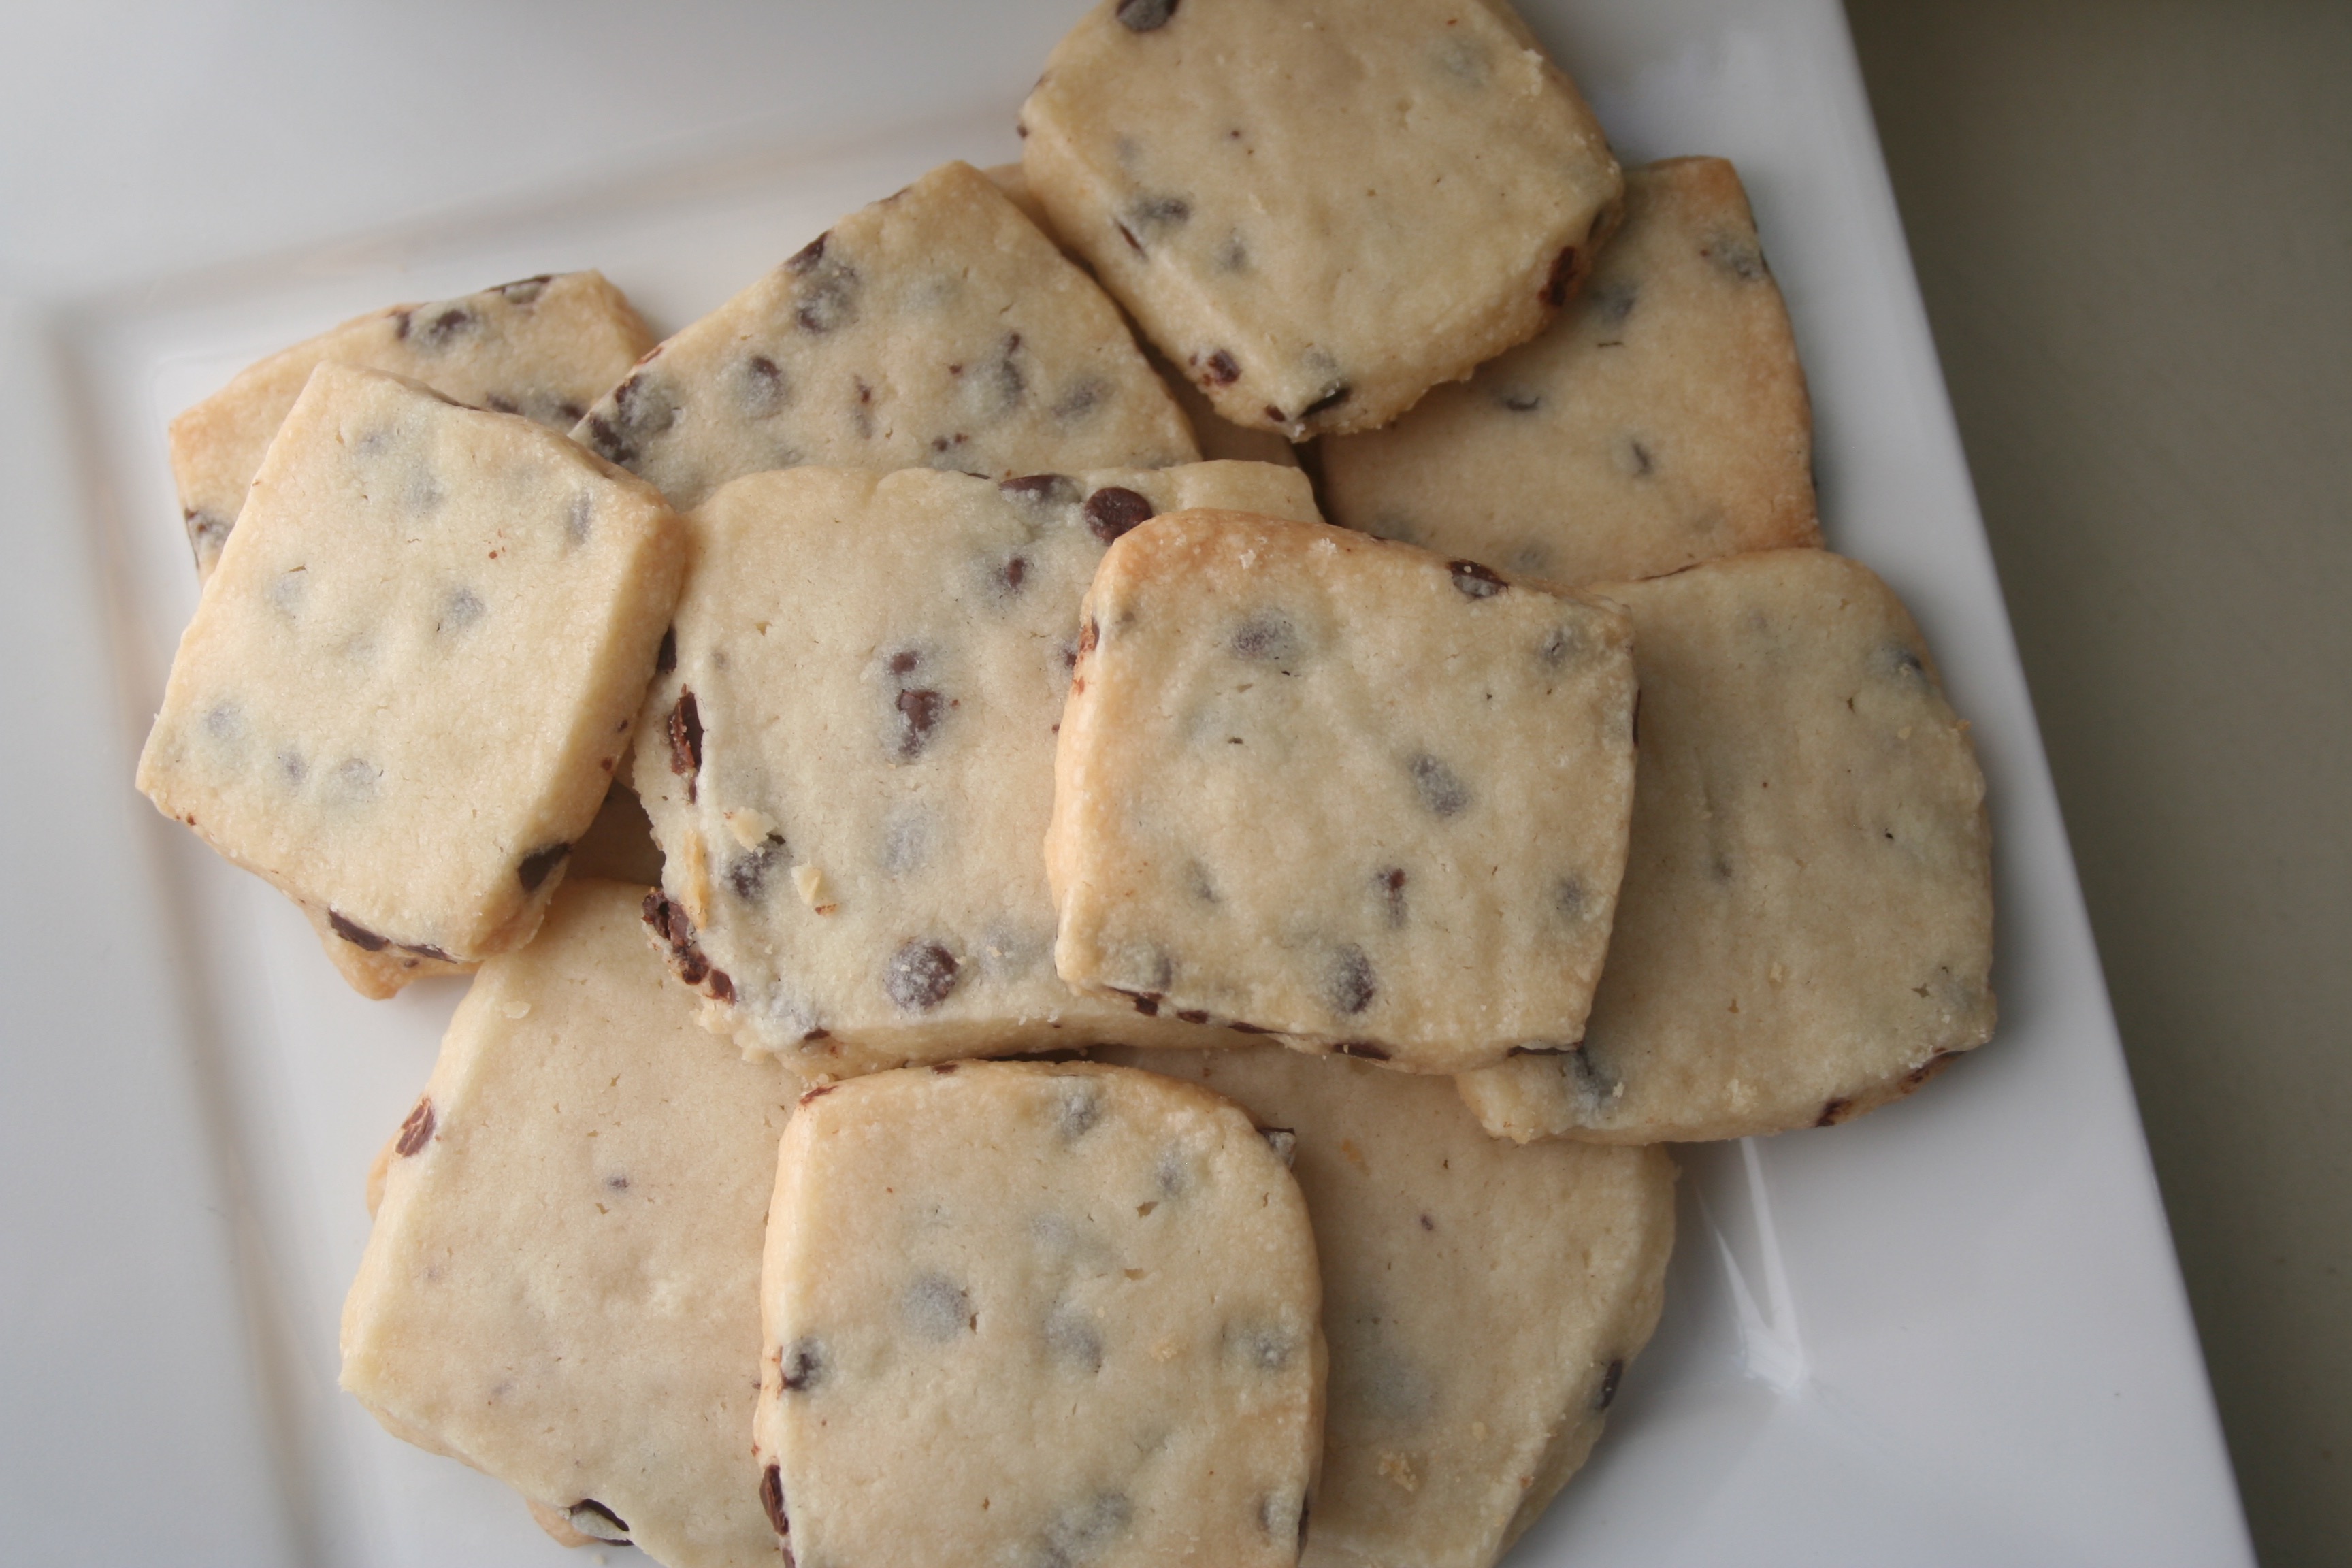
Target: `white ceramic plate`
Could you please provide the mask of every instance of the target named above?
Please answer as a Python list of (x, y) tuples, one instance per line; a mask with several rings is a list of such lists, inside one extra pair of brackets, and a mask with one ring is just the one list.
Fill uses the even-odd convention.
[[(565, 1563), (498, 1484), (392, 1440), (335, 1387), (337, 1310), (364, 1241), (363, 1173), (425, 1075), (458, 984), (436, 982), (373, 1005), (341, 986), (293, 909), (163, 821), (130, 791), (131, 765), (195, 594), (163, 452), (166, 419), (255, 356), (371, 307), (585, 265), (613, 276), (663, 332), (683, 326), (845, 213), (946, 158), (1013, 158), (1012, 113), (1073, 4), (422, 5), (292, 11), (225, 3), (44, 8), (18, 18), (19, 83), (0, 116), (0, 363), (6, 734), (5, 1047), (0, 1085), (0, 1554), (39, 1563)], [(1823, 510), (1831, 542), (1889, 578), (1925, 626), (1990, 774), (1999, 855), (2000, 1035), (1923, 1095), (1842, 1128), (1692, 1151), (1666, 1321), (1626, 1380), (1603, 1445), (1514, 1563), (2243, 1563), (2249, 1552), (2037, 734), (1840, 11), (1826, 0), (1563, 0), (1528, 7), (1536, 28), (1587, 89), (1626, 161), (1709, 152), (1738, 161), (1796, 321), (1816, 401)]]

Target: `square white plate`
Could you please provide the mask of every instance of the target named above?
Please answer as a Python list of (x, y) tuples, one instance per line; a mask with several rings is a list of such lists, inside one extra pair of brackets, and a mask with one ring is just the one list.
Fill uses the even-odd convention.
[[(20, 91), (0, 116), (1, 455), (11, 488), (0, 631), (16, 678), (5, 691), (5, 1046), (0, 1062), (0, 1552), (28, 1563), (566, 1563), (500, 1486), (391, 1439), (335, 1388), (337, 1310), (364, 1240), (363, 1173), (425, 1077), (459, 984), (431, 982), (383, 1005), (344, 990), (292, 908), (162, 820), (130, 791), (131, 766), (195, 593), (163, 451), (165, 421), (252, 358), (364, 309), (594, 265), (674, 331), (850, 210), (944, 159), (1011, 160), (1013, 111), (1074, 5), (465, 5), (284, 10), (227, 0), (206, 6), (100, 5), (20, 17)], [(1626, 1380), (1604, 1443), (1513, 1563), (2246, 1563), (2251, 1558), (2033, 721), (1840, 11), (1827, 0), (1560, 0), (1523, 8), (1591, 98), (1626, 161), (1716, 152), (1740, 164), (1796, 322), (1815, 398), (1823, 515), (1832, 543), (1887, 576), (1922, 621), (1987, 766), (1999, 851), (2000, 1035), (1925, 1094), (1843, 1128), (1691, 1151), (1666, 1321)]]

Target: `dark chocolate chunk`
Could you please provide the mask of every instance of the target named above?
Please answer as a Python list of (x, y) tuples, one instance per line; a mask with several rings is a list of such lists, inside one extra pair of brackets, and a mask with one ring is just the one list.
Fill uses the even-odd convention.
[(999, 586), (1009, 595), (1019, 595), (1024, 584), (1028, 565), (1026, 557), (1014, 555), (998, 566), (995, 575)]
[(1228, 642), (1232, 652), (1238, 658), (1247, 660), (1285, 664), (1293, 661), (1300, 652), (1299, 640), (1291, 621), (1277, 611), (1264, 611), (1250, 616), (1236, 629)]
[(725, 882), (738, 899), (748, 903), (757, 903), (765, 897), (770, 874), (788, 852), (785, 839), (780, 834), (769, 833), (761, 844), (733, 858), (729, 864), (724, 874)]
[(612, 406), (609, 415), (592, 415), (588, 420), (589, 445), (607, 459), (626, 467), (640, 459), (646, 441), (669, 430), (676, 422), (678, 411), (675, 401), (659, 379), (640, 366), (609, 394)]
[(771, 1463), (763, 1471), (759, 1489), (760, 1500), (774, 1533), (781, 1537), (789, 1536), (789, 1525), (779, 1466)]
[(968, 1292), (947, 1276), (929, 1270), (916, 1277), (901, 1295), (899, 1304), (901, 1319), (911, 1332), (924, 1340), (940, 1343), (950, 1340), (971, 1326), (973, 1317)]
[(520, 307), (528, 307), (534, 304), (552, 279), (552, 275), (542, 274), (497, 286), (495, 291), (501, 295), (508, 303)]
[(329, 912), (330, 926), (337, 936), (363, 951), (372, 952), (380, 952), (389, 945), (389, 939), (361, 926), (331, 909)]
[(569, 843), (558, 842), (534, 850), (518, 861), (517, 872), (519, 882), (525, 892), (534, 892), (547, 879), (549, 875), (570, 853), (572, 847)]
[(1138, 1014), (1147, 1016), (1157, 1016), (1165, 994), (1158, 992), (1129, 990), (1124, 988), (1113, 987), (1118, 994), (1128, 996)]
[(961, 968), (950, 952), (937, 942), (916, 942), (904, 944), (891, 958), (885, 977), (885, 990), (897, 1007), (912, 1012), (927, 1012), (940, 1005), (955, 988)]
[(1083, 421), (1111, 395), (1113, 389), (1108, 383), (1095, 377), (1086, 377), (1070, 385), (1054, 404), (1051, 412), (1057, 421), (1066, 424)]
[(1362, 1013), (1370, 1004), (1379, 992), (1372, 965), (1361, 948), (1351, 943), (1339, 946), (1332, 955), (1325, 980), (1325, 998), (1334, 1010), (1348, 1016)]
[(1407, 873), (1402, 868), (1390, 867), (1375, 873), (1374, 885), (1381, 899), (1386, 924), (1391, 929), (1402, 929), (1408, 921), (1408, 909), (1406, 893)]
[(1286, 425), (1289, 422), (1287, 416), (1277, 405), (1267, 404), (1263, 411), (1268, 420), (1277, 425)]
[(753, 354), (743, 362), (738, 376), (739, 405), (746, 417), (759, 419), (770, 417), (786, 406), (790, 400), (791, 389), (782, 371), (773, 359), (764, 354)]
[(1084, 502), (1083, 513), (1092, 531), (1106, 544), (1113, 542), (1135, 527), (1156, 515), (1156, 508), (1149, 499), (1132, 489), (1109, 485), (1095, 491)]
[(1825, 1101), (1815, 1126), (1820, 1127), (1832, 1126), (1845, 1119), (1852, 1112), (1853, 1103), (1850, 1098), (1835, 1097)]
[(1412, 759), (1409, 767), (1416, 792), (1424, 809), (1442, 819), (1456, 816), (1466, 809), (1471, 798), (1467, 785), (1444, 763), (1423, 752)]
[(1612, 1404), (1625, 1368), (1625, 1362), (1622, 1358), (1611, 1360), (1594, 1400), (1594, 1409), (1604, 1412)]
[(1144, 254), (1144, 247), (1134, 233), (1124, 222), (1114, 225), (1130, 247), (1139, 255)]
[(789, 265), (803, 280), (797, 291), (793, 321), (802, 331), (817, 335), (828, 334), (856, 321), (859, 273), (841, 261), (824, 256), (824, 236), (793, 258)]
[(724, 971), (713, 966), (709, 969), (705, 988), (714, 999), (731, 1004), (735, 999), (735, 992), (731, 977)]
[(1119, 0), (1115, 12), (1117, 21), (1130, 32), (1142, 33), (1159, 29), (1170, 21), (1177, 9), (1181, 0)]
[(414, 1156), (422, 1151), (430, 1141), (436, 1129), (436, 1120), (435, 1110), (429, 1097), (420, 1099), (401, 1125), (395, 1144), (396, 1152), (403, 1157)]
[(818, 266), (823, 259), (830, 234), (829, 230), (821, 234), (787, 259), (786, 267), (796, 275), (805, 275)]
[(1571, 876), (1563, 879), (1556, 885), (1554, 900), (1555, 910), (1562, 918), (1572, 921), (1581, 919), (1584, 912), (1587, 895), (1580, 878)]
[(1000, 492), (1015, 501), (1036, 506), (1062, 506), (1075, 504), (1080, 498), (1080, 490), (1076, 480), (1066, 475), (1055, 473), (1044, 473), (1005, 479), (999, 484)]
[(1352, 387), (1345, 383), (1339, 383), (1331, 385), (1302, 409), (1299, 418), (1303, 421), (1347, 402), (1352, 396)]
[(629, 1526), (609, 1508), (595, 1500), (588, 1499), (575, 1503), (567, 1511), (571, 1523), (581, 1533), (600, 1541), (622, 1544), (629, 1543)]
[(1076, 651), (1081, 655), (1093, 651), (1099, 644), (1099, 629), (1097, 622), (1090, 617), (1082, 628)]
[(436, 351), (444, 349), (478, 326), (479, 321), (476, 314), (467, 307), (452, 305), (437, 311), (420, 321), (412, 321), (404, 313), (402, 319), (403, 338), (413, 338), (426, 349)]
[[(1100, 1558), (1130, 1526), (1134, 1509), (1125, 1493), (1104, 1491), (1057, 1513), (1045, 1528), (1036, 1568), (1082, 1568)], [(1168, 9), (1172, 10), (1174, 0), (1163, 0)], [(1129, 0), (1129, 4), (1139, 4), (1142, 0)]]
[(677, 664), (677, 638), (675, 629), (672, 626), (666, 630), (657, 649), (656, 663), (656, 674), (666, 674), (675, 670)]
[(1189, 202), (1179, 195), (1142, 195), (1130, 204), (1125, 212), (1128, 222), (1147, 234), (1183, 226), (1190, 219), (1191, 210)]
[(656, 889), (647, 893), (641, 905), (643, 919), (667, 949), (674, 971), (687, 985), (699, 985), (711, 971), (708, 961), (698, 950), (693, 922), (683, 908)]
[(1554, 308), (1561, 307), (1574, 291), (1580, 279), (1582, 268), (1582, 258), (1578, 247), (1572, 245), (1563, 248), (1556, 258), (1542, 293), (1543, 301)]
[(1210, 1016), (1205, 1010), (1196, 1009), (1181, 1009), (1176, 1016), (1181, 1021), (1193, 1025), (1204, 1025), (1208, 1023)]
[(781, 1365), (781, 1384), (785, 1391), (799, 1393), (813, 1390), (823, 1381), (826, 1368), (825, 1352), (822, 1341), (811, 1336), (803, 1336), (793, 1343), (782, 1355)]
[(1056, 1123), (1058, 1132), (1066, 1142), (1075, 1142), (1098, 1124), (1102, 1112), (1102, 1091), (1097, 1084), (1086, 1078), (1072, 1078), (1062, 1080), (1059, 1089), (1059, 1106)]
[(1210, 355), (1203, 368), (1208, 382), (1220, 385), (1230, 384), (1239, 378), (1240, 368), (1233, 354), (1226, 350), (1218, 349)]
[(1492, 597), (1504, 592), (1507, 584), (1496, 573), (1477, 563), (1466, 560), (1454, 560), (1447, 563), (1454, 585), (1466, 596), (1475, 600)]
[(946, 700), (938, 691), (929, 689), (901, 689), (896, 697), (895, 705), (898, 719), (897, 754), (901, 760), (911, 761), (918, 757), (928, 743), (929, 736), (946, 709)]
[(697, 781), (702, 760), (703, 730), (698, 715), (698, 706), (692, 689), (683, 689), (666, 722), (672, 772), (688, 779), (687, 794), (689, 803), (697, 798)]

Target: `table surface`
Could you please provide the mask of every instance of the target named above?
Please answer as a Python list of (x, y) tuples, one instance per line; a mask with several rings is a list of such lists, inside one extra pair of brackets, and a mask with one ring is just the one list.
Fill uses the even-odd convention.
[(1846, 0), (1849, 17), (2044, 737), (2256, 1545), (2266, 1564), (2352, 1562), (2352, 6), (2109, 0)]

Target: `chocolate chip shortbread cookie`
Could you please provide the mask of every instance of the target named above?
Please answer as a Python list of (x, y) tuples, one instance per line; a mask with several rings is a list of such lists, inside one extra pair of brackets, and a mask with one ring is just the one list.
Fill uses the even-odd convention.
[(755, 1433), (763, 1495), (773, 1526), (798, 1563), (951, 1567), (1003, 1563), (1138, 1568), (1173, 1563), (1274, 1568), (1296, 1563), (1322, 1441), (1323, 1346), (1314, 1239), (1297, 1184), (1242, 1110), (1198, 1087), (1140, 1072), (1087, 1064), (948, 1063), (821, 1087), (803, 1099), (780, 1147), (761, 1288), (764, 1352)]
[(1072, 994), (1052, 968), (1054, 914), (1039, 850), (1052, 809), (1054, 742), (1079, 636), (1079, 604), (1109, 542), (1157, 511), (1208, 503), (1313, 518), (1305, 476), (1263, 464), (1221, 463), (1021, 477), (1000, 484), (961, 474), (801, 468), (749, 477), (725, 487), (690, 517), (694, 560), (659, 678), (646, 699), (635, 778), (667, 857), (655, 922), (684, 977), (711, 996), (706, 1020), (747, 1048), (778, 1053), (803, 1072), (838, 1075), (950, 1057), (1115, 1039), (1200, 1041), (1205, 1032), (1173, 1016), (1142, 1018), (1123, 1002)]
[(566, 886), (530, 947), (487, 963), (457, 1011), (425, 1091), (386, 1150), (374, 1227), (343, 1312), (341, 1383), (396, 1436), (468, 1463), (521, 1491), (540, 1516), (595, 1540), (629, 1540), (671, 1568), (746, 1568), (776, 1561), (749, 1449), (760, 1345), (758, 1285), (763, 1219), (795, 1085), (771, 1065), (745, 1063), (693, 1025), (691, 997), (666, 976), (636, 924), (641, 889), (583, 879)]
[(1465, 384), (1438, 388), (1391, 428), (1320, 444), (1323, 479), (1335, 521), (1514, 571), (1569, 583), (1649, 577), (1725, 554), (1820, 542), (1811, 471), (1811, 411), (1787, 312), (1763, 257), (1745, 194), (1729, 163), (1687, 157), (1627, 172), (1624, 226), (1601, 256), (1591, 283), (1544, 334), (1483, 366)]
[(1060, 43), (1021, 114), (1024, 167), (1056, 230), (1227, 419), (1297, 439), (1386, 425), (1428, 390), (1533, 335), (1577, 289), (1617, 218), (1622, 176), (1599, 128), (1574, 88), (1500, 0), (1106, 0)]
[(1727, 559), (1654, 581), (1596, 588), (1632, 614), (1643, 701), (1632, 847), (1607, 964), (1580, 1047), (1524, 1058), (1456, 1080), (1489, 1131), (1520, 1140), (1551, 1134), (1624, 1143), (1728, 1138), (1839, 1121), (1904, 1094), (1992, 1033), (1991, 886), (1984, 784), (1965, 731), (1940, 691), (1917, 629), (1893, 594), (1863, 565), (1820, 551), (1783, 551)]
[(1612, 922), (1632, 800), (1633, 683), (1628, 623), (1617, 610), (1335, 527), (1196, 510), (1148, 522), (1113, 546), (1087, 596), (1077, 665), (1058, 741), (1047, 868), (1059, 920), (1055, 963), (1074, 987), (1127, 996), (1144, 1013), (1209, 1018), (1423, 1072), (1498, 1063), (1516, 1047), (1572, 1044), (1580, 1033)]
[(319, 365), (265, 459), (245, 510), (181, 643), (137, 780), (160, 809), (323, 918), (330, 938), (382, 962), (345, 972), (362, 989), (395, 987), (415, 973), (403, 961), (467, 963), (529, 940), (575, 841), (595, 816), (635, 717), (683, 570), (684, 526), (650, 488), (521, 417), (461, 408), (415, 383), (330, 362)]
[(1444, 1079), (1383, 1072), (1364, 1064), (1263, 1047), (1213, 1052), (1105, 1052), (1106, 1058), (1198, 1082), (1235, 1100), (1263, 1126), (1286, 1130), (1316, 1233), (1329, 1361), (1324, 1462), (1302, 1563), (1307, 1568), (1487, 1568), (1535, 1519), (1582, 1462), (1599, 1435), (1625, 1366), (1647, 1342), (1657, 1318), (1674, 1230), (1674, 1166), (1662, 1149), (1607, 1149), (1558, 1140), (1521, 1149), (1486, 1136)]
[(696, 506), (723, 483), (747, 474), (803, 464), (894, 469), (925, 466), (1005, 478), (1048, 468), (1148, 467), (1194, 460), (1199, 452), (1174, 402), (1143, 361), (1112, 302), (975, 169), (954, 162), (837, 224), (760, 281), (667, 342), (588, 412), (574, 438), (656, 484), (681, 510)]
[(170, 457), (198, 573), (209, 576), (269, 443), (317, 364), (330, 361), (414, 378), (464, 404), (522, 416), (556, 430), (568, 430), (652, 345), (654, 339), (619, 290), (594, 271), (530, 278), (451, 300), (396, 306), (365, 315), (253, 364), (216, 394), (182, 413), (170, 426)]

